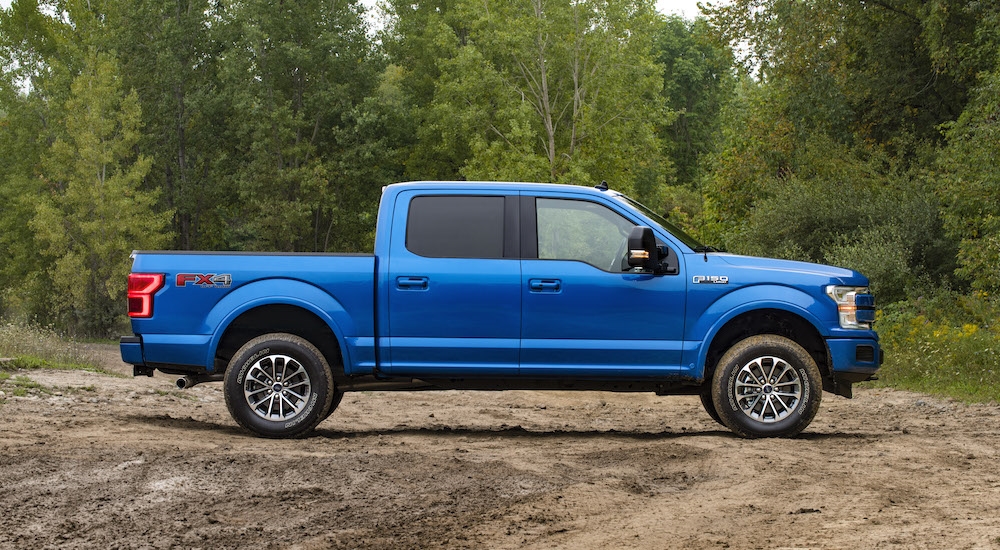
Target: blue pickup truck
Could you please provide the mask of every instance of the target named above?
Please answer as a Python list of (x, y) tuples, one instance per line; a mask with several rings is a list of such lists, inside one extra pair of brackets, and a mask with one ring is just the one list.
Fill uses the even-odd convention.
[(155, 370), (179, 376), (178, 388), (210, 381), (222, 381), (228, 410), (241, 426), (263, 437), (293, 437), (308, 433), (335, 410), (345, 392), (375, 390), (592, 390), (699, 395), (708, 415), (742, 437), (788, 437), (803, 431), (818, 412), (823, 390), (850, 398), (853, 383), (872, 378), (883, 358), (873, 326), (875, 310), (867, 279), (855, 271), (822, 265), (724, 254), (697, 242), (651, 210), (602, 184), (595, 188), (561, 185), (476, 182), (416, 182), (386, 186), (382, 194), (373, 255), (192, 252), (135, 252), (128, 282), (128, 306), (133, 335), (120, 338), (123, 361), (134, 365), (134, 374), (152, 376)]

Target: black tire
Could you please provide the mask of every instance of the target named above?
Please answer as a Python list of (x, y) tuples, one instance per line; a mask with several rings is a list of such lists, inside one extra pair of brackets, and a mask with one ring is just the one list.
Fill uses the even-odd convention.
[(723, 426), (728, 428), (721, 419), (715, 407), (711, 390), (712, 386), (711, 382), (706, 383), (699, 395), (703, 406), (705, 410), (714, 421)]
[(331, 368), (322, 353), (308, 341), (298, 336), (284, 333), (274, 333), (261, 336), (246, 343), (233, 357), (225, 374), (224, 393), (227, 406), (234, 420), (243, 427), (260, 436), (271, 438), (288, 438), (300, 436), (312, 430), (327, 416), (336, 392)]
[(324, 417), (324, 420), (328, 418), (332, 415), (339, 406), (344, 396), (344, 392), (337, 390), (335, 392), (329, 409)]
[(822, 397), (822, 383), (818, 367), (809, 353), (794, 341), (777, 335), (757, 335), (738, 342), (727, 351), (717, 366), (712, 383), (713, 404), (723, 424), (742, 437), (750, 438), (794, 436), (806, 428), (818, 412)]

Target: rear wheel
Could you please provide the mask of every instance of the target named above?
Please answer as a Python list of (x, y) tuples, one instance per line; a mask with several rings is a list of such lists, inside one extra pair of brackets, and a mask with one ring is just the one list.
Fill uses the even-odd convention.
[(742, 340), (728, 350), (718, 364), (712, 382), (713, 404), (723, 424), (742, 437), (754, 438), (765, 437), (791, 437), (805, 429), (818, 412), (821, 400), (821, 377), (816, 363), (806, 350), (792, 340), (777, 335), (759, 335)]
[(261, 436), (272, 438), (296, 437), (314, 429), (328, 414), (336, 391), (330, 366), (321, 352), (307, 340), (295, 335), (283, 333), (273, 333), (258, 337), (246, 343), (233, 357), (225, 374), (224, 391), (227, 406), (234, 419), (243, 427)]

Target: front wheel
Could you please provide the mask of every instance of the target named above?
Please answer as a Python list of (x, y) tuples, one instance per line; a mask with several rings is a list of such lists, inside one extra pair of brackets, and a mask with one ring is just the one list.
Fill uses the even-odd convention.
[(818, 412), (822, 395), (821, 377), (816, 363), (806, 350), (790, 339), (774, 335), (759, 335), (740, 341), (728, 350), (718, 364), (712, 381), (712, 397), (715, 408), (723, 424), (740, 436), (749, 438), (794, 436), (806, 428)]
[(263, 437), (276, 438), (296, 437), (311, 430), (326, 418), (336, 392), (331, 368), (322, 353), (308, 341), (296, 335), (280, 333), (262, 335), (248, 342), (235, 354), (230, 362), (224, 378), (224, 393), (227, 406), (232, 416), (241, 426)]
[(709, 383), (702, 390), (699, 395), (702, 404), (705, 410), (712, 419), (717, 423), (723, 426), (725, 426), (716, 409), (715, 408), (714, 402), (711, 391), (713, 386)]

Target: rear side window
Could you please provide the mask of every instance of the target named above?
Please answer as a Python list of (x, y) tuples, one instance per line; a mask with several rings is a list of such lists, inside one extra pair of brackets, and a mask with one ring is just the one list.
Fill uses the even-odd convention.
[(504, 197), (484, 196), (436, 196), (416, 197), (410, 201), (406, 238), (406, 249), (418, 255), (428, 257), (455, 258), (504, 258)]

